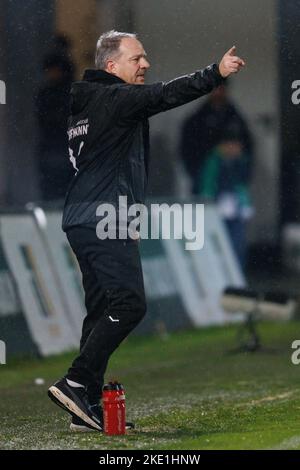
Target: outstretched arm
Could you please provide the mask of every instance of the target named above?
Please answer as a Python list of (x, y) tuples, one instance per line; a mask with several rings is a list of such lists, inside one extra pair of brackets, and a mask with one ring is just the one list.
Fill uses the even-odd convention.
[(198, 98), (208, 93), (214, 88), (220, 85), (227, 77), (233, 73), (237, 73), (245, 64), (244, 60), (235, 55), (236, 51), (235, 45), (228, 50), (222, 58), (219, 65), (215, 64), (209, 66), (192, 74), (186, 75), (175, 79), (167, 83), (161, 82), (150, 85), (132, 85), (126, 84), (117, 86), (114, 91), (115, 94), (112, 101), (116, 105), (114, 110), (120, 118), (139, 119), (149, 117), (159, 113), (182, 105)]

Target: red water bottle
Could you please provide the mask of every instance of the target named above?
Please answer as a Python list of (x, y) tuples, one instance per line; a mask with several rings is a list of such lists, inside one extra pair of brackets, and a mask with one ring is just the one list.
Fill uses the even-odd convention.
[(126, 419), (125, 418), (125, 394), (123, 386), (117, 382), (110, 382), (104, 386), (102, 395), (103, 409), (104, 429), (104, 433), (108, 435), (120, 435), (125, 434)]

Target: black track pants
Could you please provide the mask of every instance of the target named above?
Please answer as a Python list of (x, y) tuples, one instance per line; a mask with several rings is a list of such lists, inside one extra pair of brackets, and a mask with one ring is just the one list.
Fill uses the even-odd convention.
[(145, 315), (146, 307), (143, 279), (138, 242), (130, 239), (126, 240), (101, 240), (97, 238), (95, 229), (86, 227), (76, 227), (68, 230), (67, 237), (79, 263), (82, 274), (82, 280), (85, 293), (85, 302), (87, 315), (84, 319), (80, 344), (80, 354), (75, 359), (67, 374), (67, 378), (88, 386), (89, 394), (95, 400), (100, 397), (105, 373), (109, 357), (127, 335), (132, 331)]

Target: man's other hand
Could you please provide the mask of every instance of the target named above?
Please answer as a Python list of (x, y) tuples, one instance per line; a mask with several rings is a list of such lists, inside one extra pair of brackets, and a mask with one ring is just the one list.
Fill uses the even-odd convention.
[(219, 70), (221, 75), (225, 78), (232, 74), (232, 73), (236, 73), (240, 71), (241, 68), (245, 66), (245, 64), (244, 60), (237, 56), (236, 55), (236, 48), (237, 47), (233, 46), (226, 52), (221, 61), (219, 65)]

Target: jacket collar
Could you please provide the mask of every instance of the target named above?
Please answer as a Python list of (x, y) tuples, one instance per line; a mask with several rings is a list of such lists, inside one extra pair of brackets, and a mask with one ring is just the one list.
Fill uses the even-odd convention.
[(118, 77), (103, 70), (90, 69), (86, 69), (84, 73), (83, 78), (84, 81), (89, 81), (107, 83), (113, 84), (114, 83), (126, 83), (122, 79)]

